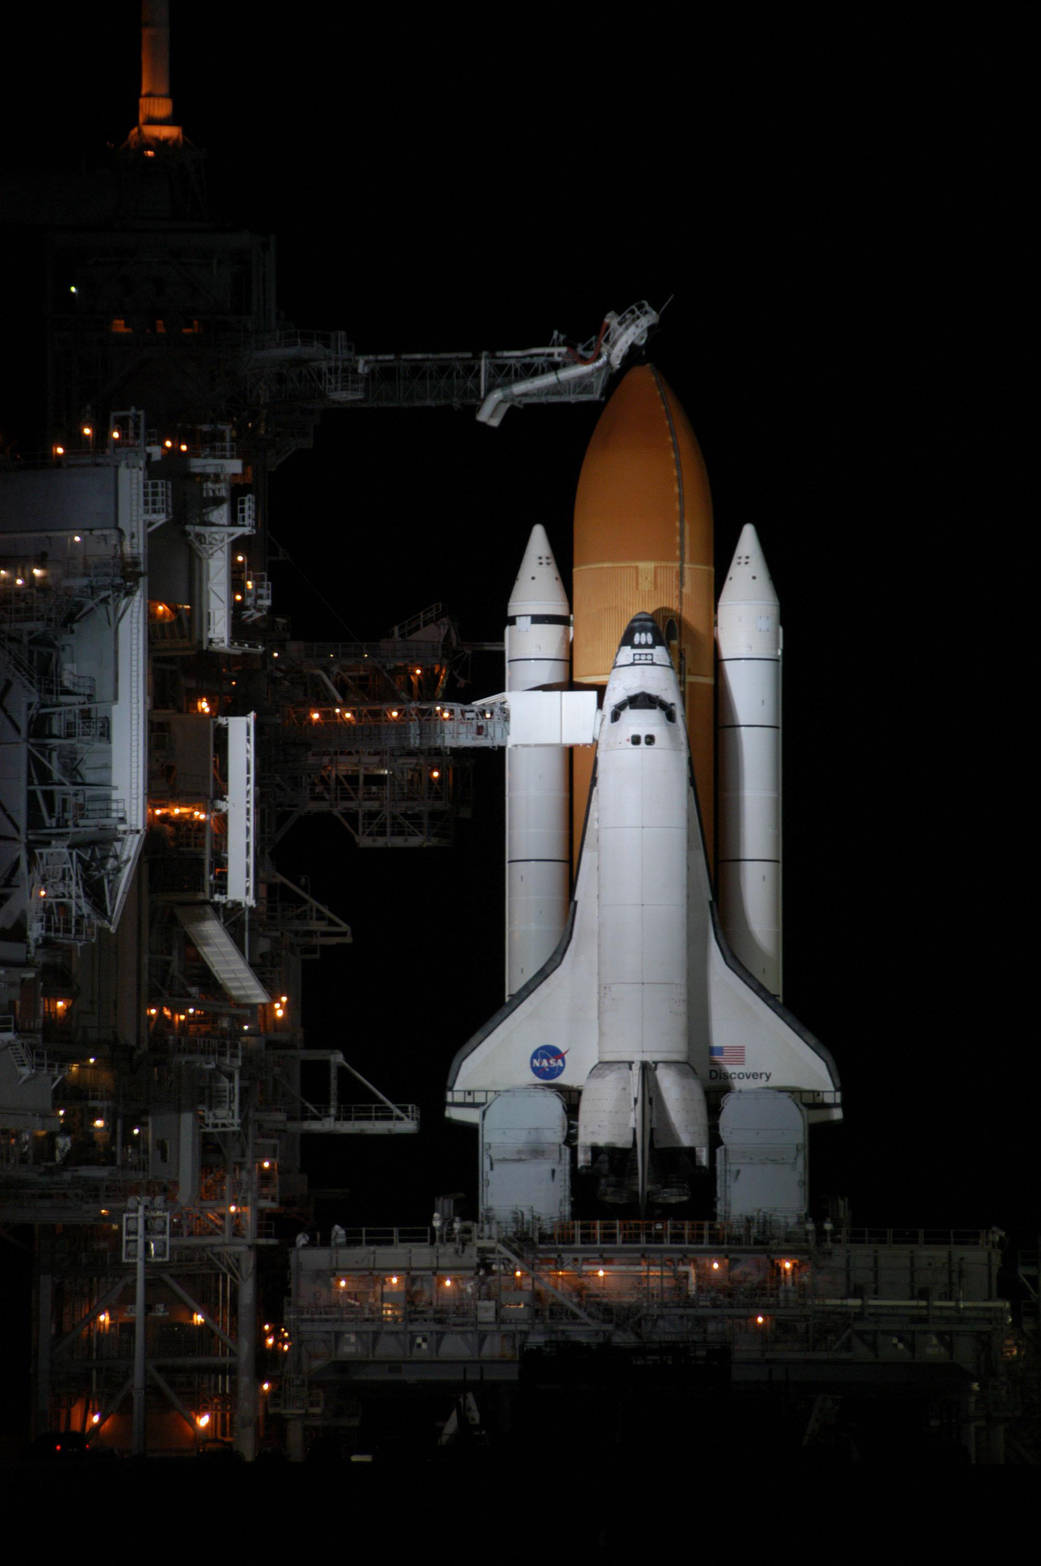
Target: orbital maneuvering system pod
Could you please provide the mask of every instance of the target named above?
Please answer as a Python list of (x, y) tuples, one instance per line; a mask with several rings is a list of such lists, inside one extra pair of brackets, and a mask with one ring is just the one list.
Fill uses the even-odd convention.
[[(536, 971), (509, 970), (507, 1004), (457, 1053), (450, 1071), (446, 1113), (481, 1126), (481, 1216), (511, 1222), (519, 1214), (543, 1222), (569, 1217), (572, 1182), (567, 1118), (577, 1110), (577, 1199), (647, 1209), (695, 1201), (715, 1143), (717, 1216), (799, 1222), (806, 1211), (806, 1125), (840, 1118), (838, 1075), (829, 1054), (780, 1003), (779, 607), (754, 528), (743, 529), (720, 603), (720, 791), (712, 812), (712, 768), (698, 767), (692, 742), (704, 727), (705, 701), (704, 644), (713, 627), (689, 622), (705, 592), (684, 584), (692, 552), (683, 494), (707, 508), (707, 482), (690, 483), (690, 466), (701, 457), (681, 409), (655, 370), (630, 371), (605, 411), (589, 449), (601, 471), (583, 475), (578, 493), (616, 495), (602, 471), (625, 470), (628, 524), (602, 530), (616, 556), (594, 576), (596, 625), (586, 628), (586, 646), (603, 639), (610, 569), (619, 581), (613, 611), (628, 610), (598, 709), (591, 691), (525, 690), (519, 703), (509, 687), (511, 753), (529, 752), (529, 762), (511, 773), (507, 928), (523, 927), (525, 951), (549, 953)], [(573, 896), (561, 931), (559, 898), (522, 896), (522, 914), (508, 908), (521, 880), (516, 864), (537, 866), (539, 841), (559, 845), (566, 803), (545, 763), (554, 745), (593, 757)], [(557, 631), (567, 605), (542, 528), (532, 536), (510, 606), (510, 647), (525, 630), (536, 642)], [(722, 911), (715, 901), (703, 818), (717, 818)], [(675, 571), (659, 557), (671, 538), (678, 560)], [(653, 601), (632, 613), (641, 580)], [(644, 519), (636, 477), (644, 464)], [(515, 802), (518, 780), (531, 774), (532, 783)], [(639, 558), (651, 537), (659, 558)], [(574, 794), (590, 771), (576, 766)], [(576, 565), (582, 558), (576, 510)], [(705, 552), (702, 514), (699, 569)]]

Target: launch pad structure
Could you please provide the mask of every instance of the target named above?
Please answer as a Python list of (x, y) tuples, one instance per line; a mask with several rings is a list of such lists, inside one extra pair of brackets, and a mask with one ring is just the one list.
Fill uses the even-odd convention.
[(732, 1430), (750, 1452), (763, 1440), (775, 1461), (864, 1460), (898, 1462), (905, 1440), (917, 1458), (959, 1451), (970, 1462), (1003, 1462), (1003, 1432), (1014, 1411), (999, 1371), (1008, 1330), (1008, 1306), (999, 1293), (1000, 1249), (993, 1235), (857, 1230), (809, 1225), (763, 1237), (754, 1227), (675, 1220), (600, 1219), (502, 1232), (464, 1224), (450, 1243), (426, 1230), (347, 1230), (339, 1244), (299, 1250), (293, 1255), (287, 1325), (298, 1350), (298, 1376), (284, 1382), (270, 1404), (286, 1419), (291, 1448), (303, 1449), (306, 1430), (338, 1431), (349, 1448), (365, 1399), (411, 1385), (417, 1393), (444, 1386), (467, 1395), (484, 1425), (502, 1439), (532, 1417), (533, 1406), (556, 1437), (611, 1444), (638, 1438), (634, 1428), (620, 1435), (617, 1408), (599, 1431), (593, 1412), (598, 1397), (653, 1401), (653, 1413), (637, 1434), (653, 1450), (681, 1427), (688, 1456)]
[[(512, 404), (594, 400), (655, 318), (645, 305), (609, 317), (590, 342), (492, 354), (362, 355), (344, 332), (304, 333), (277, 323), (271, 243), (201, 223), (195, 156), (174, 121), (164, 49), (165, 4), (146, 4), (140, 122), (117, 158), (118, 177), (88, 223), (57, 227), (48, 246), (48, 451), (0, 472), (0, 801), (7, 827), (0, 841), (0, 1221), (32, 1236), (32, 1382), (26, 1434), (44, 1444), (70, 1432), (121, 1452), (190, 1454), (222, 1441), (250, 1459), (271, 1439), (300, 1459), (319, 1435), (359, 1454), (402, 1394), (437, 1398), (441, 1416), (505, 1442), (541, 1410), (590, 1409), (610, 1389), (670, 1404), (686, 1436), (694, 1404), (741, 1423), (751, 1403), (781, 1410), (797, 1452), (845, 1451), (848, 1410), (879, 1402), (934, 1442), (978, 1462), (1003, 1461), (1003, 1434), (1035, 1411), (1017, 1371), (1026, 1339), (1010, 1334), (998, 1235), (852, 1231), (847, 1224), (701, 1223), (674, 1218), (552, 1220), (524, 1206), (471, 1223), (445, 1209), (439, 1229), (337, 1230), (315, 1243), (302, 1156), (305, 1136), (416, 1136), (420, 1112), (359, 1078), (343, 1036), (316, 1044), (299, 1025), (303, 963), (352, 938), (344, 917), (276, 867), (275, 849), (303, 817), (335, 815), (360, 848), (448, 847), (455, 817), (469, 806), (471, 760), (510, 741), (503, 703), (461, 702), (451, 680), (468, 652), (449, 613), (436, 603), (371, 642), (305, 641), (278, 616), (269, 573), (268, 476), (291, 452), (307, 448), (325, 409), (469, 405), (493, 428)], [(262, 1306), (264, 1275), (289, 1276), (280, 1316)]]

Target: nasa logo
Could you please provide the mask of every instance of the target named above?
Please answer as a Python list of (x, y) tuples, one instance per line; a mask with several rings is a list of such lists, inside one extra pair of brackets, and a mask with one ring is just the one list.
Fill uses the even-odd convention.
[(559, 1077), (565, 1069), (567, 1053), (552, 1045), (540, 1045), (533, 1052), (530, 1058), (531, 1071), (539, 1080), (550, 1081)]

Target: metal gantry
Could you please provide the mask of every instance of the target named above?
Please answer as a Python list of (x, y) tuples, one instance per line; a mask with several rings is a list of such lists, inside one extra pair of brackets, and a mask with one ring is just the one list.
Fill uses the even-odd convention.
[(344, 1399), (386, 1395), (403, 1378), (494, 1397), (496, 1387), (518, 1387), (521, 1397), (568, 1379), (579, 1425), (583, 1395), (610, 1385), (610, 1367), (700, 1367), (695, 1377), (703, 1397), (709, 1380), (729, 1397), (772, 1396), (802, 1423), (804, 1447), (816, 1444), (835, 1409), (866, 1397), (904, 1418), (942, 1426), (973, 1462), (999, 1462), (1011, 1401), (1007, 1381), (1008, 1306), (999, 1294), (1000, 1247), (992, 1234), (969, 1232), (815, 1230), (812, 1225), (759, 1236), (748, 1227), (676, 1220), (575, 1221), (543, 1233), (518, 1217), (517, 1229), (451, 1224), (441, 1234), (426, 1228), (342, 1232), (333, 1243), (293, 1255), (286, 1325), (292, 1346), (285, 1372), (292, 1399), (281, 1411), (298, 1426), (294, 1440), (302, 1447), (307, 1426), (329, 1428), (343, 1412)]
[[(456, 816), (468, 801), (471, 754), (505, 745), (506, 724), (501, 711), (445, 699), (442, 695), (460, 648), (454, 625), (436, 604), (377, 643), (288, 644), (279, 650), (278, 725), (266, 729), (265, 775), (270, 777), (268, 841), (276, 844), (304, 815), (334, 815), (361, 847), (425, 847), (450, 845)], [(422, 628), (432, 633), (420, 640), (415, 633)]]
[(555, 332), (547, 345), (523, 350), (425, 353), (361, 353), (343, 331), (309, 332), (288, 328), (259, 337), (244, 355), (244, 378), (251, 404), (268, 409), (315, 407), (477, 407), (482, 422), (498, 425), (508, 406), (537, 403), (575, 403), (601, 400), (607, 378), (633, 347), (644, 344), (659, 315), (643, 300), (619, 314), (608, 312), (596, 336), (576, 347)]

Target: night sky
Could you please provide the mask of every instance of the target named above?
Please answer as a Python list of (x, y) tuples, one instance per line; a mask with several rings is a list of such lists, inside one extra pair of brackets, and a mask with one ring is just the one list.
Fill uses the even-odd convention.
[[(237, 35), (247, 9), (173, 2), (173, 99), (186, 134), (206, 151), (213, 216), (278, 236), (280, 310), (300, 327), (340, 328), (369, 351), (515, 347), (594, 334), (605, 310), (671, 299), (650, 354), (684, 405), (705, 452), (717, 510), (717, 571), (724, 572), (742, 523), (756, 522), (781, 599), (785, 636), (785, 1001), (833, 1052), (844, 1083), (847, 1124), (815, 1135), (813, 1191), (849, 1194), (855, 1223), (1001, 1226), (1029, 1237), (1036, 1223), (1028, 1161), (1036, 1023), (1019, 1015), (1033, 961), (1017, 902), (1028, 797), (1015, 739), (1018, 605), (1003, 585), (1026, 523), (1013, 461), (1021, 439), (1018, 83), (1012, 63), (1023, 42), (998, 33), (890, 34), (866, 16), (805, 26), (786, 15), (696, 21), (694, 42), (681, 44), (673, 11), (646, 12), (625, 31), (605, 32), (603, 15), (567, 33), (526, 13), (499, 13), (503, 44), (441, 13), (356, 24), (337, 6), (300, 8), (297, 26)], [(277, 605), (301, 636), (371, 636), (440, 599), (473, 641), (501, 637), (508, 594), (531, 523), (543, 521), (567, 574), (574, 486), (598, 407), (513, 410), (497, 432), (476, 425), (470, 412), (346, 412), (325, 416), (314, 453), (294, 455), (274, 479), (270, 528), (294, 559), (274, 572)], [(439, 1099), (451, 1054), (502, 1000), (501, 769), (481, 765), (477, 806), (455, 853), (356, 853), (340, 827), (312, 827), (293, 847), (322, 895), (353, 924), (356, 945), (323, 965), (304, 998), (310, 1043), (339, 1046), (394, 1097), (420, 1100), (426, 1117), (422, 1161), (367, 1146), (321, 1178), (352, 1189), (348, 1222), (426, 1216), (434, 1190), (472, 1189), (477, 1159), (467, 1132), (439, 1125)], [(32, 113), (4, 109), (5, 182), (24, 192), (35, 171), (88, 168), (135, 123), (138, 73), (137, 5), (122, 0), (100, 11), (6, 24), (8, 55), (39, 91)], [(3, 375), (4, 442), (33, 443), (18, 423), (22, 381)], [(474, 661), (472, 694), (501, 687), (501, 666)]]

